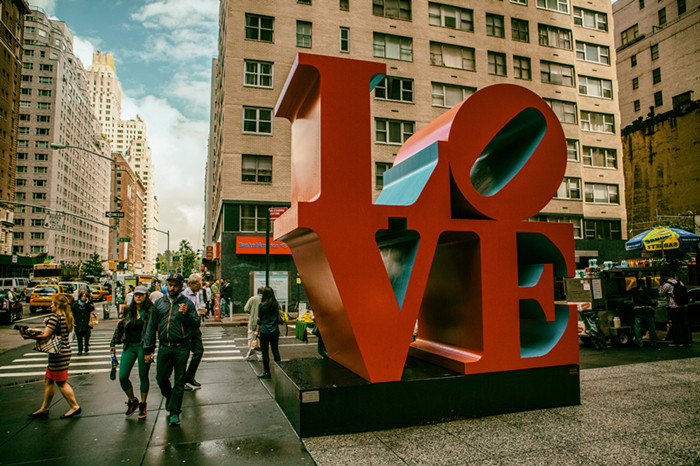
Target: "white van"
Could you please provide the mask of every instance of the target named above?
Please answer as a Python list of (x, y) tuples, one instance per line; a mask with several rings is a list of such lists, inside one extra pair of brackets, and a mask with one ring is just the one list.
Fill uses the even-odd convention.
[(92, 298), (92, 294), (87, 283), (83, 282), (58, 282), (63, 288), (65, 292), (71, 294), (76, 301), (80, 293), (84, 291), (88, 292), (91, 300)]
[(13, 292), (19, 296), (21, 300), (25, 299), (27, 292), (27, 288), (29, 284), (29, 279), (22, 277), (11, 277), (9, 278), (0, 278), (0, 290), (8, 290)]

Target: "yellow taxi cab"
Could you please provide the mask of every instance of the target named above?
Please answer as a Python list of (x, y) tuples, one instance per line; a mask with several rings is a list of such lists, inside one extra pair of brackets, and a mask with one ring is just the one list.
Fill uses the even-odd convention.
[(63, 294), (64, 290), (62, 286), (57, 284), (41, 284), (36, 286), (35, 286), (30, 295), (30, 312), (33, 313), (41, 309), (48, 311), (50, 310), (51, 304), (54, 296), (58, 294)]
[(94, 301), (101, 301), (105, 299), (105, 298), (109, 293), (100, 285), (89, 285), (89, 288), (92, 293), (93, 302)]

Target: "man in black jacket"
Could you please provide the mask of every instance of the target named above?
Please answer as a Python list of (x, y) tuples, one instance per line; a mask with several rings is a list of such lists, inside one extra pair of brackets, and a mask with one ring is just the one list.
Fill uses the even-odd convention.
[[(200, 327), (200, 319), (192, 302), (181, 294), (184, 280), (181, 274), (174, 273), (167, 277), (168, 294), (164, 296), (154, 304), (144, 340), (144, 349), (145, 359), (148, 364), (153, 361), (156, 334), (160, 343), (159, 347), (156, 370), (156, 378), (162, 394), (166, 399), (166, 409), (169, 413), (168, 422), (170, 426), (176, 426), (180, 424), (180, 416), (184, 388), (187, 381), (186, 366), (189, 355), (189, 341), (192, 334)], [(172, 388), (169, 378), (174, 370), (174, 385)]]

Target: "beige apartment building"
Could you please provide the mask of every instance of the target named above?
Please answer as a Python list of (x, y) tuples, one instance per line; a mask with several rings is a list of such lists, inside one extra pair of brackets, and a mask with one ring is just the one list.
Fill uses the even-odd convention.
[[(73, 53), (73, 36), (64, 22), (50, 20), (42, 10), (34, 9), (25, 19), (25, 26), (21, 97), (19, 104), (19, 119), (15, 199), (19, 202), (30, 203), (33, 207), (18, 207), (15, 211), (13, 253), (28, 255), (48, 254), (58, 261), (75, 264), (86, 259), (95, 252), (105, 259), (108, 255), (108, 230), (104, 213), (109, 210), (111, 166), (109, 161), (78, 149), (52, 150), (51, 143), (78, 147), (110, 157), (110, 146), (101, 136), (100, 124), (93, 114), (87, 75), (79, 58)], [(45, 208), (66, 212), (62, 231), (44, 229)]]
[(0, 255), (7, 255), (12, 253), (14, 221), (13, 217), (14, 205), (2, 203), (2, 201), (14, 201), (15, 181), (15, 170), (17, 150), (18, 128), (23, 46), (24, 22), (24, 15), (30, 11), (29, 6), (25, 0), (4, 1), (3, 6), (5, 14), (0, 15), (0, 23), (5, 32), (0, 37), (0, 48), (2, 48), (2, 59), (0, 63), (0, 97)]
[(110, 143), (114, 151), (121, 154), (142, 183), (145, 191), (143, 206), (143, 232), (140, 236), (141, 245), (139, 249), (142, 253), (133, 264), (136, 272), (154, 272), (158, 245), (158, 203), (155, 194), (154, 168), (151, 149), (148, 144), (146, 123), (138, 116), (135, 120), (121, 120), (122, 89), (117, 75), (113, 54), (98, 51), (93, 53), (93, 63), (87, 70), (91, 91), (94, 114), (102, 125), (103, 135)]
[(624, 180), (621, 162), (620, 125), (611, 4), (606, 0), (532, 0), (452, 2), (432, 2), (423, 0), (323, 1), (304, 0), (259, 2), (245, 0), (221, 2), (219, 52), (212, 75), (212, 118), (207, 179), (206, 245), (219, 244), (223, 277), (238, 262), (250, 263), (250, 257), (236, 257), (233, 238), (239, 235), (260, 235), (266, 207), (290, 203), (290, 124), (284, 119), (275, 119), (272, 112), (297, 53), (303, 52), (387, 63), (387, 78), (371, 93), (374, 143), (372, 155), (374, 199), (380, 194), (383, 172), (391, 167), (400, 146), (408, 137), (477, 90), (498, 82), (522, 85), (544, 98), (559, 117), (567, 139), (569, 163), (560, 190), (535, 220), (573, 223), (578, 258), (582, 262), (599, 254), (594, 240), (626, 239)]
[(620, 108), (623, 128), (637, 120), (646, 118), (650, 115), (666, 112), (674, 108), (674, 101), (678, 104), (694, 100), (694, 93), (700, 91), (700, 52), (700, 0), (618, 0), (613, 6), (615, 26), (615, 44), (617, 51), (617, 70), (620, 87)]

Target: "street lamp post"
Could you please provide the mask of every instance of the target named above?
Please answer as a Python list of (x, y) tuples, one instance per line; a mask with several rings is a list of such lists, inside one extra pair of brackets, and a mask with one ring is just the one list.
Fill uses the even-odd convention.
[(166, 250), (168, 254), (167, 255), (168, 267), (167, 271), (169, 275), (170, 272), (171, 262), (171, 252), (169, 246), (169, 230), (165, 231), (160, 230), (153, 227), (147, 227), (143, 229), (145, 230), (144, 231), (151, 229), (164, 234), (167, 236), (167, 248)]
[[(83, 151), (104, 159), (109, 160), (114, 164), (113, 169), (113, 185), (115, 190), (114, 195), (111, 196), (111, 210), (116, 211), (116, 201), (117, 173), (118, 169), (117, 164), (117, 157), (108, 157), (102, 154), (79, 147), (62, 144), (56, 144), (54, 143), (49, 145), (53, 150), (74, 149), (81, 150)], [(113, 287), (113, 303), (112, 301), (113, 310), (116, 310), (116, 293), (118, 273), (117, 270), (118, 256), (119, 220), (117, 217), (113, 217), (113, 237), (114, 235), (112, 252), (114, 264), (114, 269), (112, 273)]]

